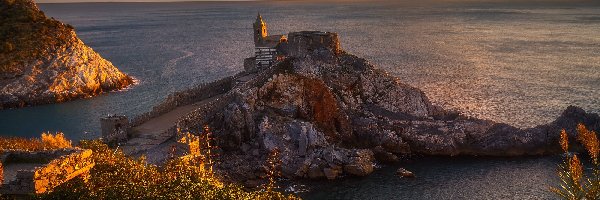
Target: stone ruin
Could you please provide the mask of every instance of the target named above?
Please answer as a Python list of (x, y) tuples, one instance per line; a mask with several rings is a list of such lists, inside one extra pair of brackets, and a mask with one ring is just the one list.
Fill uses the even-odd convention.
[(109, 116), (101, 118), (101, 130), (103, 141), (109, 144), (113, 144), (127, 141), (128, 137), (129, 121), (126, 116), (114, 115), (109, 115)]
[[(290, 32), (287, 37), (287, 40), (278, 44), (276, 50), (277, 57), (273, 57), (272, 65), (274, 65), (286, 57), (304, 57), (307, 55), (315, 54), (334, 55), (339, 55), (342, 51), (340, 45), (338, 34), (333, 32), (311, 31), (301, 31), (299, 32)], [(256, 57), (252, 57), (244, 59), (244, 71), (248, 73), (254, 73), (260, 71), (260, 69), (266, 69), (263, 67), (259, 69), (256, 64)]]
[(256, 66), (256, 59), (255, 57), (252, 57), (244, 59), (244, 65), (243, 63), (244, 69), (244, 71), (249, 73), (253, 73), (257, 71), (259, 69)]
[(0, 187), (0, 194), (4, 195), (13, 196), (39, 194), (49, 191), (58, 186), (78, 176), (83, 176), (85, 180), (89, 175), (89, 171), (95, 164), (92, 159), (92, 150), (76, 148), (39, 151), (30, 151), (16, 150), (3, 152), (0, 157), (1, 166), (0, 177), (2, 183)]
[(342, 52), (339, 41), (338, 34), (333, 32), (311, 31), (290, 32), (287, 36), (283, 35), (268, 35), (267, 26), (261, 15), (259, 13), (253, 26), (253, 30), (255, 49), (254, 57), (244, 59), (244, 69), (246, 72), (253, 73), (266, 68), (273, 66), (279, 62), (283, 61), (287, 57), (304, 57), (310, 54), (323, 55), (327, 56), (332, 54), (337, 55)]
[(339, 39), (337, 33), (330, 32), (314, 31), (303, 31), (299, 32), (292, 32), (288, 34), (288, 41), (283, 50), (286, 56), (297, 57), (302, 57), (316, 51), (323, 52), (331, 52), (336, 55), (340, 53), (341, 51)]

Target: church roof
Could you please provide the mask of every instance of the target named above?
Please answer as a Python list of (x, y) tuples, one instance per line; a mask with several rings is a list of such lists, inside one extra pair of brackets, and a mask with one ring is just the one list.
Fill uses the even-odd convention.
[(276, 48), (278, 44), (282, 41), (280, 40), (287, 38), (283, 35), (271, 35), (264, 37), (260, 43), (255, 46), (258, 47), (263, 47)]

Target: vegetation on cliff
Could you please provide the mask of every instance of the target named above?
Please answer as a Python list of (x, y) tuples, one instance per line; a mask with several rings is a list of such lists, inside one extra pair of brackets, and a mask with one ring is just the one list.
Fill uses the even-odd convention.
[[(111, 148), (99, 140), (80, 141), (78, 147), (93, 150), (92, 158), (95, 164), (88, 176), (77, 177), (47, 192), (36, 197), (40, 199), (297, 199), (297, 197), (286, 195), (273, 190), (275, 182), (271, 175), (269, 183), (262, 191), (246, 191), (242, 186), (222, 182), (212, 171), (212, 166), (209, 137), (199, 137), (188, 133), (186, 139), (180, 142), (189, 144), (190, 154), (180, 157), (174, 157), (163, 166), (149, 165), (143, 157), (135, 159), (126, 155), (120, 150)], [(43, 133), (41, 139), (7, 138), (0, 137), (0, 150), (24, 150), (33, 151), (66, 148), (71, 148), (71, 141), (65, 138), (62, 133), (52, 134)], [(268, 164), (271, 168), (275, 167), (271, 159)]]
[(108, 91), (121, 89), (133, 83), (133, 79), (122, 73), (110, 62), (104, 59), (92, 49), (84, 44), (77, 36), (72, 26), (60, 22), (52, 18), (47, 18), (32, 0), (0, 0), (0, 109), (67, 101), (72, 99), (90, 97)]
[(175, 158), (162, 167), (147, 164), (143, 158), (135, 159), (126, 156), (120, 151), (112, 149), (99, 141), (82, 141), (80, 146), (94, 150), (93, 158), (97, 165), (92, 169), (88, 180), (74, 179), (58, 187), (52, 192), (39, 196), (43, 199), (294, 199), (294, 196), (287, 196), (277, 192), (245, 191), (241, 186), (221, 182), (206, 170), (198, 159)]
[(35, 4), (31, 1), (25, 0), (1, 0), (0, 5), (0, 77), (14, 77), (24, 74), (24, 67), (27, 61), (47, 55), (56, 48), (64, 47), (76, 41), (76, 37), (73, 33), (74, 30), (72, 26), (60, 22), (52, 18), (47, 18), (43, 12), (39, 10)]

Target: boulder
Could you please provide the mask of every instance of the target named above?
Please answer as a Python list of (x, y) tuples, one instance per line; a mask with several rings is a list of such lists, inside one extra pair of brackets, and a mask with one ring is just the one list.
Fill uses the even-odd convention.
[(399, 160), (398, 156), (397, 156), (392, 153), (385, 151), (384, 147), (378, 146), (372, 150), (374, 154), (375, 159), (379, 162), (384, 163), (395, 163), (399, 161)]
[(403, 168), (399, 168), (396, 172), (396, 175), (400, 176), (400, 177), (415, 178), (415, 175), (411, 172)]
[(323, 169), (324, 175), (325, 175), (327, 179), (332, 180), (337, 178), (339, 174), (341, 174), (342, 171), (338, 168), (325, 168)]
[(344, 165), (343, 168), (344, 172), (345, 172), (352, 175), (361, 176), (365, 176), (373, 172), (373, 154), (370, 150), (366, 150), (365, 149), (361, 150), (356, 150), (354, 151), (349, 159), (349, 163)]
[(316, 164), (312, 164), (308, 169), (308, 173), (307, 174), (309, 178), (313, 179), (317, 179), (325, 177), (325, 173), (324, 173), (322, 168)]

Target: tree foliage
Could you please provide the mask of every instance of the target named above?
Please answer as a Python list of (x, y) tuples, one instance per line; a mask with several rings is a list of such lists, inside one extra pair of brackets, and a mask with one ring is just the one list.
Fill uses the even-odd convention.
[(207, 156), (186, 156), (172, 159), (163, 167), (147, 164), (144, 157), (136, 159), (126, 156), (122, 151), (109, 148), (107, 145), (97, 140), (80, 142), (80, 147), (94, 150), (93, 158), (96, 165), (90, 172), (89, 178), (85, 180), (78, 178), (70, 181), (58, 187), (54, 191), (41, 195), (40, 199), (297, 199), (297, 197), (272, 191), (246, 191), (240, 185), (224, 183), (217, 179), (205, 162)]
[(66, 25), (52, 18), (47, 18), (43, 12), (39, 10), (33, 1), (29, 0), (0, 0), (0, 78), (20, 75), (26, 62), (32, 59), (39, 58), (52, 52), (64, 47), (72, 42), (76, 39), (72, 26)]

